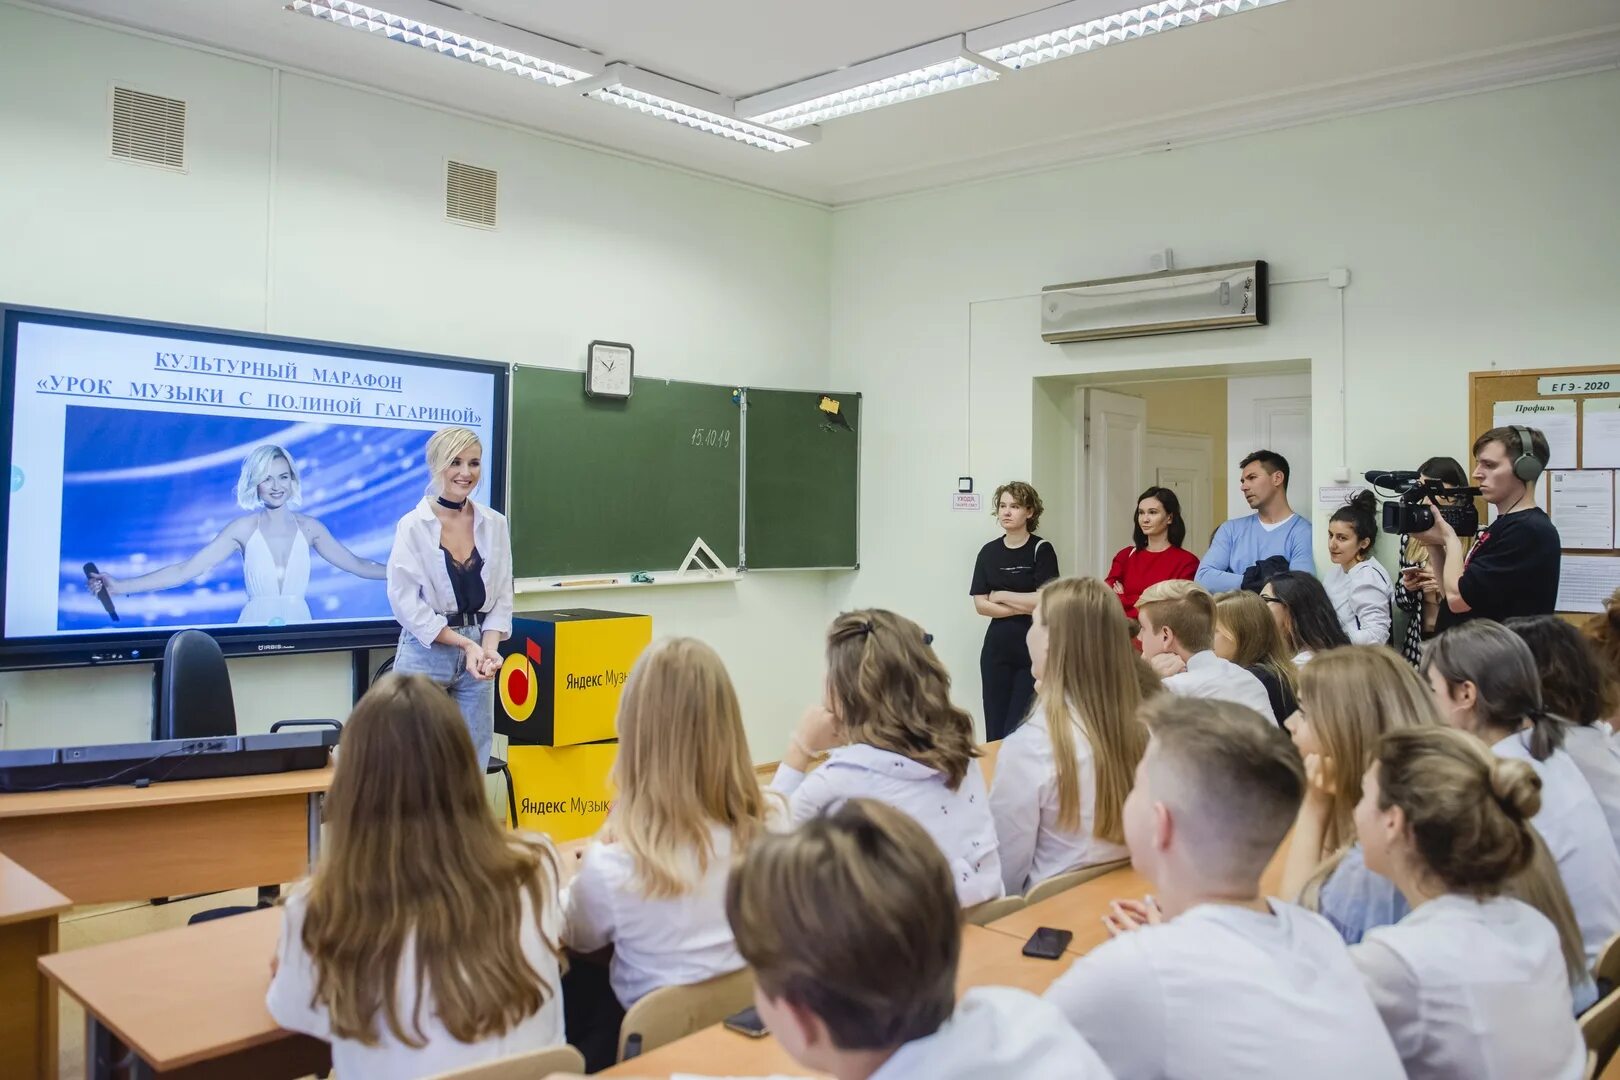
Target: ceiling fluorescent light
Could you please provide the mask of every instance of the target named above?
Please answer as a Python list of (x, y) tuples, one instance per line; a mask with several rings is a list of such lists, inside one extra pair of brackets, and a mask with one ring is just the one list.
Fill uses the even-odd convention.
[(817, 140), (818, 132), (807, 129), (791, 135), (766, 126), (738, 119), (732, 99), (693, 87), (624, 64), (613, 64), (598, 77), (576, 84), (576, 88), (585, 96), (769, 151), (778, 152), (800, 148)]
[(1165, 0), (1122, 11), (1117, 8), (1118, 0), (1073, 0), (1069, 2), (973, 31), (967, 35), (967, 47), (1010, 69), (1019, 69), (1149, 35), (1283, 2), (1279, 0)]
[[(601, 56), (429, 0), (388, 0), (390, 11), (343, 0), (292, 0), (285, 9), (460, 60), (553, 86), (567, 85), (591, 76), (602, 68)], [(507, 44), (496, 44), (486, 39), (497, 35)]]
[(993, 80), (1009, 69), (969, 50), (960, 34), (766, 92), (737, 100), (738, 114), (761, 123), (789, 129)]

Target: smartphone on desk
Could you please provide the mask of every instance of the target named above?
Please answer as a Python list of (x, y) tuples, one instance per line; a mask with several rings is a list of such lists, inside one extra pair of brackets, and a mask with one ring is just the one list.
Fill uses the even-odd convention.
[(1073, 936), (1071, 931), (1047, 927), (1040, 927), (1031, 936), (1022, 949), (1023, 955), (1043, 959), (1055, 960), (1060, 958), (1071, 941)]
[(723, 1022), (725, 1028), (753, 1038), (762, 1038), (768, 1034), (768, 1029), (759, 1014), (756, 1008), (749, 1007), (726, 1018)]

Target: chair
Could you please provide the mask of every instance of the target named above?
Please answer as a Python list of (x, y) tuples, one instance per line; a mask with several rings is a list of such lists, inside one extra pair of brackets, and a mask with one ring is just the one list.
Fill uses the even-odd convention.
[(1620, 989), (1611, 992), (1583, 1013), (1579, 1019), (1579, 1027), (1587, 1046), (1597, 1057), (1597, 1066), (1600, 1071), (1606, 1066), (1620, 1043)]
[(1583, 1080), (1596, 1080), (1597, 1074), (1597, 1054), (1589, 1050), (1586, 1060), (1586, 1064), (1583, 1074)]
[(969, 925), (984, 926), (996, 920), (1015, 913), (1026, 906), (1026, 899), (1021, 896), (1008, 896), (980, 903), (964, 910), (963, 914), (964, 922)]
[(1081, 884), (1130, 865), (1130, 859), (1125, 859), (1099, 864), (1058, 875), (1041, 882), (1028, 891), (1025, 898), (1026, 904), (1031, 905)]
[(623, 1062), (719, 1022), (753, 1004), (754, 978), (751, 969), (744, 968), (694, 984), (662, 987), (647, 994), (630, 1007), (620, 1027), (619, 1061)]
[(585, 1070), (584, 1058), (576, 1048), (564, 1044), (437, 1074), (429, 1080), (538, 1080), (556, 1073), (583, 1074)]
[(163, 660), (158, 670), (157, 705), (153, 722), (153, 740), (226, 737), (238, 734), (229, 673), (223, 653), (214, 638), (200, 630), (188, 629), (172, 635), (165, 646)]
[(1620, 934), (1616, 934), (1607, 941), (1602, 948), (1593, 972), (1600, 994), (1606, 994), (1610, 991), (1620, 987)]

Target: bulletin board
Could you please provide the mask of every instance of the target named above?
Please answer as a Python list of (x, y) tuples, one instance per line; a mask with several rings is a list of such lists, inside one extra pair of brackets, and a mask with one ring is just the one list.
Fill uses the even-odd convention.
[(1603, 610), (1604, 603), (1620, 584), (1620, 363), (1611, 366), (1559, 367), (1470, 373), (1470, 431), (1476, 435), (1493, 427), (1520, 424), (1541, 429), (1548, 436), (1551, 461), (1537, 487), (1537, 503), (1552, 516), (1564, 542), (1557, 613), (1579, 620)]

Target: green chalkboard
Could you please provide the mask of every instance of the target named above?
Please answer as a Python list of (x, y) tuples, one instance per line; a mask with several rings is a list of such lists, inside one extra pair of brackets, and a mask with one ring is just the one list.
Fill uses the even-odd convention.
[(595, 399), (585, 396), (583, 373), (520, 366), (514, 369), (510, 485), (514, 576), (535, 577), (677, 569), (695, 539), (701, 537), (727, 566), (739, 565), (742, 410), (732, 399), (735, 388), (637, 377), (628, 401)]
[[(861, 423), (859, 394), (748, 389), (745, 458), (746, 564), (749, 569), (840, 568), (858, 566), (858, 488)], [(839, 404), (836, 416), (819, 408), (824, 395)]]

